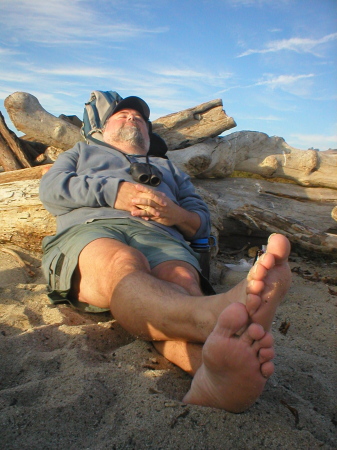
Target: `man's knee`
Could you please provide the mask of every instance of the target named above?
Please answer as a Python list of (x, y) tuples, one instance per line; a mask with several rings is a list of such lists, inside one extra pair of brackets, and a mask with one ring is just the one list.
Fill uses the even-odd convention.
[(130, 247), (117, 241), (106, 239), (93, 241), (85, 247), (80, 255), (78, 265), (72, 277), (72, 287), (71, 292), (74, 297), (86, 302), (93, 304), (94, 298), (103, 298), (106, 303), (111, 297), (111, 295), (117, 283), (128, 274), (138, 271), (150, 273), (150, 267), (148, 262), (144, 255), (137, 250)]
[(168, 261), (158, 265), (152, 270), (152, 274), (156, 277), (163, 280), (170, 282), (177, 285), (181, 287), (188, 293), (192, 295), (203, 295), (200, 286), (200, 280), (199, 275), (197, 271), (194, 267), (187, 263), (180, 261)]
[(80, 255), (79, 260), (80, 271), (87, 269), (90, 273), (94, 270), (98, 272), (100, 276), (122, 270), (143, 270), (150, 271), (150, 266), (145, 256), (137, 250), (125, 244), (113, 239), (102, 238), (91, 242), (83, 249)]
[(113, 270), (119, 269), (120, 267), (123, 271), (134, 270), (138, 270), (150, 272), (150, 266), (146, 257), (142, 253), (135, 249), (127, 246), (123, 246), (115, 252), (114, 257), (112, 262)]

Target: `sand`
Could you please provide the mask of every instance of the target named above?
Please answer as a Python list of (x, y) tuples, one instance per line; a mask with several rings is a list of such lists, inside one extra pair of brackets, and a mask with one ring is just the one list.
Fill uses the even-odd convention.
[[(253, 407), (241, 415), (211, 408), (185, 405), (180, 401), (190, 384), (190, 377), (157, 354), (150, 343), (137, 340), (121, 329), (108, 313), (100, 314), (81, 313), (67, 306), (51, 306), (46, 294), (47, 288), (40, 269), (40, 256), (18, 249), (19, 256), (30, 264), (36, 275), (30, 276), (12, 255), (0, 251), (0, 449), (261, 449), (337, 449), (336, 430), (336, 308), (337, 304), (336, 263), (313, 260), (292, 254), (293, 283), (287, 296), (277, 312), (273, 326), (277, 355), (275, 359), (276, 371), (267, 384), (265, 391)], [(218, 292), (226, 290), (242, 278), (245, 273), (224, 269), (224, 258), (218, 257), (214, 266), (214, 276), (223, 283), (215, 286)], [(239, 256), (231, 262), (237, 264)]]

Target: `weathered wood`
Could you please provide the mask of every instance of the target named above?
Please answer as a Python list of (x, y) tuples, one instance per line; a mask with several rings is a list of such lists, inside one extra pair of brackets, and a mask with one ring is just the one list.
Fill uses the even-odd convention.
[(79, 128), (68, 121), (56, 117), (46, 111), (41, 105), (36, 97), (30, 94), (22, 92), (15, 92), (6, 98), (4, 104), (13, 123), (18, 130), (30, 136), (34, 136), (35, 140), (49, 146), (51, 145), (66, 150), (72, 147), (82, 139), (80, 133)]
[[(179, 167), (191, 176), (199, 178), (222, 178), (241, 171), (246, 178), (253, 174), (257, 177), (272, 180), (288, 180), (303, 186), (319, 186), (337, 189), (337, 152), (319, 152), (312, 150), (305, 151), (293, 148), (287, 145), (282, 138), (270, 137), (263, 133), (255, 132), (236, 132), (224, 137), (209, 139), (178, 152), (172, 151), (168, 152), (169, 158)], [(316, 162), (316, 169), (310, 172), (313, 157)], [(337, 190), (335, 198), (337, 203)]]
[(55, 162), (58, 157), (63, 151), (62, 149), (51, 146), (48, 146), (44, 153), (44, 155), (46, 158), (46, 163), (49, 164)]
[(42, 163), (45, 159), (44, 154), (43, 156), (43, 151), (39, 152), (38, 148), (43, 146), (43, 144), (34, 142), (29, 142), (21, 138), (18, 138), (21, 147), (23, 151), (27, 156), (29, 160), (33, 162), (33, 164), (37, 164)]
[(0, 187), (0, 242), (14, 244), (20, 247), (39, 252), (41, 251), (41, 242), (44, 236), (54, 234), (56, 229), (56, 222), (54, 217), (46, 211), (40, 201), (38, 193), (40, 180), (26, 180), (3, 184)]
[(269, 210), (264, 210), (258, 207), (250, 205), (247, 205), (239, 209), (233, 210), (229, 216), (242, 222), (248, 227), (253, 230), (255, 229), (264, 230), (269, 233), (281, 233), (286, 236), (293, 243), (298, 245), (306, 250), (329, 255), (333, 257), (337, 257), (337, 235), (323, 233), (314, 228), (306, 227), (303, 223), (294, 221), (293, 218), (289, 219)]
[[(170, 150), (186, 147), (220, 134), (224, 131), (236, 126), (236, 122), (223, 111), (221, 100), (214, 100), (158, 119), (153, 122), (153, 131), (164, 138)], [(18, 130), (26, 133), (29, 138), (65, 150), (74, 146), (78, 141), (83, 140), (78, 127), (60, 117), (58, 118), (49, 113), (42, 107), (37, 98), (30, 94), (22, 92), (15, 92), (6, 98), (4, 104), (11, 119)]]
[(20, 141), (15, 134), (8, 128), (6, 124), (3, 116), (0, 111), (0, 163), (4, 170), (14, 170), (26, 167), (31, 167), (31, 163), (27, 158), (20, 144)]
[[(215, 231), (219, 236), (246, 234), (261, 236), (277, 230), (286, 234), (293, 243), (316, 252), (335, 254), (335, 235), (337, 231), (336, 219), (337, 181), (335, 176), (337, 165), (337, 153), (333, 151), (327, 152), (305, 151), (291, 148), (283, 139), (256, 132), (239, 132), (223, 137), (215, 137), (223, 131), (235, 125), (223, 111), (221, 101), (213, 101), (154, 121), (153, 129), (165, 139), (169, 146), (169, 157), (175, 164), (193, 177), (194, 184), (209, 206)], [(0, 174), (0, 242), (10, 242), (39, 252), (43, 236), (55, 233), (55, 219), (43, 208), (38, 195), (39, 178), (49, 167), (48, 165)], [(34, 96), (23, 93), (16, 93), (6, 99), (6, 109), (15, 111), (28, 129), (21, 129), (34, 139), (48, 145), (55, 141), (58, 148), (49, 147), (49, 154), (45, 153), (48, 162), (56, 159), (59, 152), (65, 149), (64, 143), (69, 137), (68, 126), (73, 127), (75, 141), (65, 147), (69, 148), (80, 139), (79, 128), (64, 120), (55, 117), (45, 111)], [(252, 178), (227, 178), (239, 172)], [(271, 180), (289, 180), (291, 184), (266, 181)], [(34, 136), (35, 129), (41, 132), (44, 138)], [(183, 147), (179, 152), (173, 150)], [(249, 207), (252, 212), (249, 216)]]
[(331, 213), (331, 217), (336, 221), (337, 221), (337, 206), (335, 206), (332, 211)]
[[(251, 233), (250, 229), (231, 218), (231, 212), (241, 208), (247, 204), (271, 211), (285, 217), (291, 218), (296, 222), (302, 222), (306, 227), (318, 229), (322, 233), (337, 233), (337, 225), (331, 216), (331, 210), (335, 203), (335, 190), (323, 188), (310, 188), (299, 186), (295, 184), (287, 184), (249, 178), (226, 178), (224, 179), (194, 179), (193, 182), (196, 187), (207, 191), (217, 203), (218, 219), (222, 224), (222, 228), (218, 227), (221, 235), (241, 234), (246, 235)], [(258, 234), (258, 229), (253, 232)]]
[(44, 164), (46, 165), (36, 166), (37, 167), (15, 170), (8, 172), (0, 172), (0, 185), (6, 183), (14, 182), (18, 181), (33, 180), (37, 179), (40, 180), (44, 173), (50, 168), (52, 164)]
[[(320, 193), (315, 196), (313, 188), (306, 188), (294, 185), (284, 185), (283, 195), (278, 195), (274, 186), (282, 183), (271, 183), (263, 180), (226, 178), (215, 180), (193, 180), (197, 190), (209, 206), (215, 234), (220, 236), (241, 235), (263, 236), (270, 232), (272, 221), (269, 229), (265, 223), (269, 223), (265, 217), (261, 227), (252, 228), (251, 223), (246, 223), (237, 215), (234, 220), (233, 211), (238, 211), (248, 204), (252, 210), (261, 209), (271, 216), (276, 215), (288, 219), (283, 223), (291, 241), (306, 249), (310, 248), (314, 251), (333, 253), (332, 245), (336, 242), (332, 238), (327, 240), (328, 244), (316, 244), (313, 238), (307, 239), (307, 232), (294, 234), (295, 228), (314, 229), (321, 235), (337, 233), (337, 225), (331, 216), (331, 200), (322, 201), (321, 198), (330, 199), (331, 192), (322, 195), (323, 188), (319, 189)], [(13, 244), (39, 252), (43, 236), (55, 233), (55, 219), (43, 207), (38, 196), (39, 180), (24, 179), (24, 180), (0, 184), (0, 242)], [(32, 169), (22, 169), (15, 173), (33, 171), (35, 175), (42, 169), (47, 170), (48, 166), (43, 166)], [(295, 224), (292, 236), (290, 222)], [(306, 196), (316, 200), (304, 201)], [(279, 232), (283, 232), (280, 225)]]
[(9, 171), (21, 169), (23, 167), (22, 166), (13, 153), (8, 145), (6, 141), (2, 136), (0, 133), (0, 164), (3, 168), (5, 171)]
[(209, 137), (214, 137), (219, 135), (223, 132), (236, 126), (234, 119), (226, 115), (221, 99), (217, 99), (180, 112), (161, 117), (153, 122), (153, 131), (160, 135), (166, 142), (170, 150), (185, 148), (200, 142)]
[(182, 170), (192, 177), (205, 178), (222, 178), (227, 177), (235, 170), (235, 156), (236, 156), (228, 142), (220, 138), (210, 138), (193, 146), (177, 151), (169, 151), (168, 154), (169, 159), (177, 165)]
[[(251, 173), (267, 178), (279, 178), (288, 179), (304, 186), (322, 186), (337, 189), (337, 179), (335, 175), (337, 168), (337, 152), (332, 151), (320, 152), (313, 150), (302, 151), (289, 146), (282, 138), (270, 137), (263, 133), (246, 131), (237, 132), (221, 138), (209, 139), (236, 125), (233, 119), (227, 116), (223, 110), (221, 100), (214, 100), (195, 107), (159, 118), (153, 122), (153, 130), (164, 138), (170, 150), (170, 158), (182, 166), (187, 173), (200, 178), (209, 177), (226, 177), (232, 171)], [(63, 150), (71, 147), (78, 141), (82, 139), (78, 127), (66, 120), (53, 116), (45, 111), (34, 96), (26, 93), (16, 92), (5, 99), (5, 105), (13, 122), (20, 131), (26, 132), (29, 136), (48, 145), (58, 147)], [(179, 155), (174, 150), (184, 148)]]
[(241, 131), (222, 138), (229, 142), (236, 155), (235, 166), (235, 171), (239, 171), (258, 174), (266, 178), (282, 178), (292, 180), (303, 186), (320, 186), (337, 189), (337, 152), (321, 152), (314, 150), (301, 150), (291, 147), (280, 137), (270, 137), (263, 133), (257, 132)]

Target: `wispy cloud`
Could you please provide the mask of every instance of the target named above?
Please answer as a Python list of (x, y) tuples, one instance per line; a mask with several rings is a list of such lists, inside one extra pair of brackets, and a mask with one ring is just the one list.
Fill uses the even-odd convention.
[(278, 88), (283, 88), (287, 87), (292, 86), (302, 80), (314, 77), (316, 75), (312, 74), (306, 74), (304, 75), (278, 75), (280, 76), (267, 75), (267, 79), (261, 80), (256, 83), (255, 82), (255, 86), (259, 86), (264, 85), (268, 86), (273, 89)]
[(66, 66), (56, 67), (58, 66), (50, 68), (39, 67), (32, 69), (32, 72), (36, 74), (42, 74), (51, 76), (62, 77), (91, 78), (111, 78), (117, 76), (123, 77), (123, 71), (109, 68), (98, 67), (76, 66)]
[(247, 89), (254, 88), (258, 86), (265, 86), (270, 89), (274, 90), (279, 89), (286, 91), (299, 96), (307, 96), (310, 91), (311, 85), (310, 79), (316, 76), (313, 74), (291, 75), (283, 75), (265, 74), (261, 79), (256, 82), (251, 84), (241, 85), (237, 85), (231, 86), (218, 92), (217, 94), (221, 94), (229, 91), (235, 89)]
[(280, 90), (302, 98), (307, 98), (312, 97), (313, 91), (314, 79), (315, 75), (311, 73), (310, 74), (288, 75), (276, 75), (270, 74), (266, 75), (255, 84), (255, 86), (263, 86), (272, 91)]
[(264, 116), (248, 115), (244, 114), (240, 114), (239, 118), (242, 120), (260, 121), (264, 121), (277, 122), (284, 121), (284, 119), (285, 118), (272, 115)]
[[(61, 43), (94, 45), (101, 39), (105, 39), (107, 43), (112, 40), (121, 41), (139, 36), (167, 32), (167, 27), (143, 27), (138, 25), (134, 14), (135, 21), (124, 19), (112, 20), (112, 16), (104, 14), (104, 5), (97, 9), (95, 4), (79, 0), (50, 0), (46, 2), (42, 0), (13, 0), (9, 2), (0, 2), (0, 22), (2, 29), (11, 32), (15, 29), (15, 39), (25, 38), (26, 40), (51, 45), (57, 45)], [(117, 10), (119, 3), (115, 2), (110, 6)]]
[(153, 71), (159, 75), (162, 75), (168, 77), (195, 78), (202, 78), (205, 76), (205, 72), (190, 69), (168, 68), (162, 68), (160, 69), (154, 69)]
[(333, 135), (327, 136), (329, 135), (311, 134), (300, 134), (294, 133), (290, 135), (297, 143), (300, 147), (304, 148), (317, 148), (321, 150), (325, 150), (329, 148), (337, 149), (337, 135)]
[(323, 37), (319, 39), (299, 38), (294, 38), (279, 40), (272, 41), (267, 44), (265, 48), (259, 49), (250, 49), (238, 55), (237, 57), (242, 57), (254, 54), (262, 54), (274, 52), (278, 52), (284, 50), (293, 51), (299, 53), (308, 53), (312, 54), (316, 56), (320, 56), (316, 49), (324, 44), (337, 40), (337, 33), (333, 33)]
[[(194, 72), (194, 80), (189, 77), (187, 72), (181, 71), (166, 72), (158, 70), (159, 75), (151, 70), (137, 71), (131, 71), (124, 68), (115, 68), (112, 63), (101, 66), (94, 65), (90, 67), (78, 64), (39, 66), (29, 63), (20, 63), (13, 66), (11, 71), (0, 69), (0, 83), (4, 87), (1, 99), (18, 90), (22, 90), (21, 86), (24, 86), (24, 90), (34, 95), (40, 100), (43, 107), (54, 114), (69, 113), (82, 114), (82, 105), (88, 98), (91, 91), (97, 89), (107, 90), (111, 89), (116, 90), (122, 95), (139, 95), (145, 97), (154, 110), (158, 110), (160, 114), (152, 114), (153, 118), (191, 106), (198, 102), (192, 99), (191, 104), (187, 102), (186, 88), (191, 89), (193, 82), (196, 91), (200, 90), (202, 85), (207, 87), (207, 81), (203, 72)], [(74, 111), (79, 103), (81, 106), (78, 112)], [(43, 92), (39, 89), (43, 85)]]
[[(254, 7), (259, 6), (263, 6), (267, 4), (273, 5), (276, 2), (273, 0), (225, 0), (225, 2), (231, 6), (238, 7), (242, 6), (246, 6), (250, 7), (250, 6)], [(290, 0), (279, 0), (279, 3), (286, 3)]]
[(11, 49), (5, 48), (0, 47), (0, 59), (2, 56), (6, 56), (15, 55), (19, 54), (19, 52)]
[(4, 82), (27, 83), (36, 82), (36, 77), (32, 74), (26, 72), (22, 72), (19, 70), (15, 71), (11, 70), (12, 71), (4, 70), (0, 70), (0, 82)]
[(150, 72), (155, 76), (161, 76), (164, 81), (169, 84), (179, 85), (183, 86), (190, 85), (197, 82), (200, 86), (204, 84), (211, 86), (222, 87), (227, 80), (233, 78), (233, 73), (227, 72), (210, 72), (206, 70), (202, 70), (186, 68), (172, 67), (169, 68), (163, 67), (162, 68), (152, 67)]

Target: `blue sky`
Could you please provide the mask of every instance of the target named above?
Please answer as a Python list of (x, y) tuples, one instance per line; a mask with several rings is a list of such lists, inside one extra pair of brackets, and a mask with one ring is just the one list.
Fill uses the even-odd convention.
[(337, 148), (337, 0), (130, 0), (126, 2), (118, 0), (0, 0), (0, 109), (11, 129), (16, 130), (9, 120), (3, 104), (4, 98), (16, 91), (23, 91), (35, 95), (46, 110), (55, 115), (74, 114), (82, 118), (84, 105), (93, 90), (116, 90), (121, 96), (140, 95), (150, 104), (152, 119), (218, 98), (222, 98), (225, 112), (236, 120), (237, 127), (224, 133), (247, 130), (258, 131), (282, 137), (293, 147), (304, 149), (313, 147), (322, 150)]

